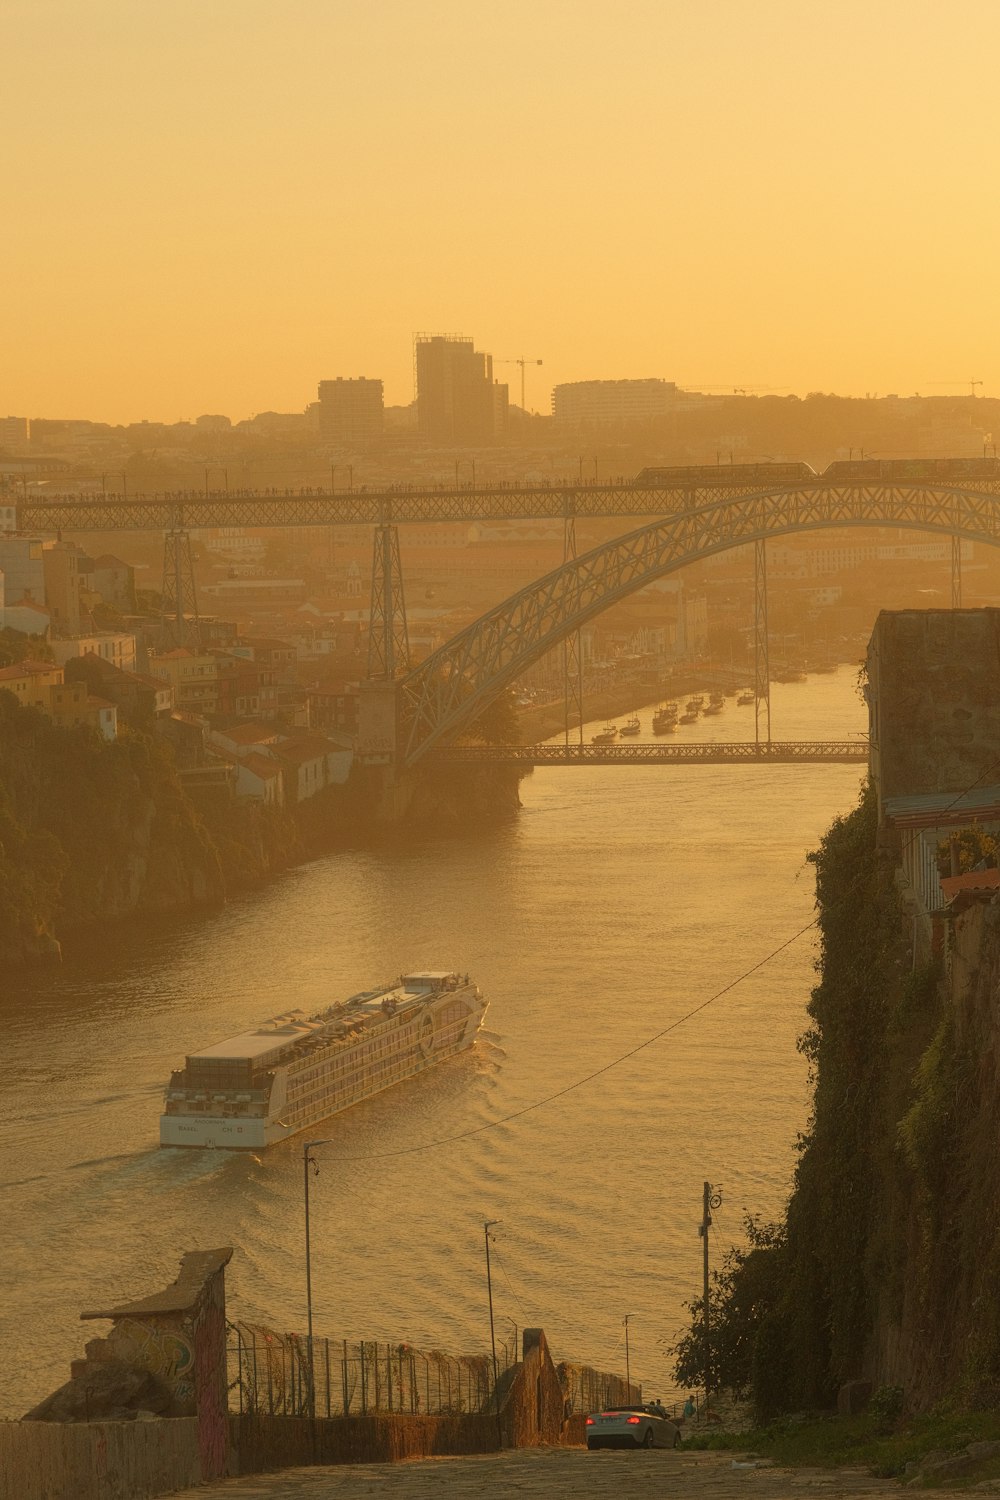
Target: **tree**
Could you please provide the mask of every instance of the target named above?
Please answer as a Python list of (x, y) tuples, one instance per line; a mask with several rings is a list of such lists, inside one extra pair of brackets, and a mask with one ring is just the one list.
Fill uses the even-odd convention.
[(707, 1371), (711, 1388), (729, 1390), (739, 1397), (756, 1388), (755, 1358), (759, 1337), (776, 1311), (784, 1287), (786, 1234), (783, 1224), (761, 1224), (754, 1215), (744, 1215), (745, 1247), (731, 1247), (724, 1255), (721, 1265), (711, 1271), (709, 1291), (709, 1352), (706, 1360), (704, 1298), (694, 1299), (687, 1304), (692, 1324), (669, 1351), (675, 1358), (675, 1376), (682, 1387), (689, 1388), (704, 1384)]

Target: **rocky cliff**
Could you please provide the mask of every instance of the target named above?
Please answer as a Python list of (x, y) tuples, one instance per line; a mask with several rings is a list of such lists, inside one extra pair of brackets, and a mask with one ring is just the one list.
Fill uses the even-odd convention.
[[(1000, 1392), (1000, 1047), (1000, 905), (974, 903), (951, 920), (945, 951), (928, 967), (915, 970), (895, 884), (896, 855), (879, 843), (874, 797), (868, 792), (856, 812), (833, 825), (816, 856), (818, 921), (821, 937), (820, 977), (809, 1006), (810, 1024), (799, 1045), (813, 1067), (813, 1115), (801, 1140), (792, 1194), (783, 1223), (756, 1230), (750, 1250), (732, 1255), (716, 1285), (714, 1359), (723, 1382), (751, 1385), (758, 1417), (833, 1404), (842, 1383), (867, 1376), (878, 1387), (901, 1387), (911, 1408), (931, 1405), (946, 1395), (971, 1404), (996, 1403)], [(692, 1334), (682, 1352), (696, 1364), (703, 1356)]]
[(134, 912), (185, 909), (221, 901), (225, 888), (219, 856), (199, 817), (178, 786), (165, 751), (149, 740), (129, 735), (109, 745), (86, 729), (58, 729), (37, 710), (19, 707), (8, 694), (0, 695), (0, 958), (12, 963), (58, 952), (57, 935), (98, 920), (112, 920)]

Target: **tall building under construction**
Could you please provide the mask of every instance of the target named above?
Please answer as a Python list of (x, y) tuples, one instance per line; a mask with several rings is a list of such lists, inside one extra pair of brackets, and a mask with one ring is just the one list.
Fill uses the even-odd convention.
[(421, 333), (414, 336), (414, 353), (419, 433), (429, 441), (452, 446), (474, 446), (494, 443), (503, 437), (507, 429), (508, 387), (494, 382), (492, 356), (474, 350), (473, 339), (459, 335), (434, 335)]

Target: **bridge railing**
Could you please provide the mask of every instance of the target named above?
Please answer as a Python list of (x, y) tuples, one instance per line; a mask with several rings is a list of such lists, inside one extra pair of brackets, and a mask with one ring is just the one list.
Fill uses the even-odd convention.
[(507, 746), (462, 746), (436, 747), (428, 753), (428, 761), (438, 764), (498, 764), (535, 766), (556, 765), (577, 766), (623, 764), (627, 765), (797, 763), (863, 763), (868, 761), (869, 747), (866, 738), (833, 741), (711, 742), (629, 744), (550, 744)]

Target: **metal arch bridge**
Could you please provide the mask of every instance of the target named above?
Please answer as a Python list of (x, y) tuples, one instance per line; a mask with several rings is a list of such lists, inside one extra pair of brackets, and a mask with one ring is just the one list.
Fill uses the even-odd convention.
[[(113, 495), (85, 498), (71, 494), (22, 501), (15, 506), (18, 530), (88, 532), (111, 531), (152, 531), (173, 533), (212, 528), (245, 527), (251, 528), (405, 524), (583, 518), (649, 518), (702, 507), (719, 501), (761, 497), (760, 485), (727, 482), (723, 465), (718, 482), (658, 488), (633, 484), (559, 484), (503, 488), (413, 489), (282, 495), (253, 492), (168, 495)], [(994, 478), (968, 479), (959, 484), (928, 480), (892, 486), (854, 482), (838, 486), (838, 492), (912, 494), (1000, 496), (1000, 475)], [(800, 496), (829, 491), (830, 485), (820, 478), (766, 491)]]
[(991, 493), (923, 485), (820, 485), (728, 498), (671, 515), (574, 558), (490, 611), (398, 681), (399, 747), (401, 765), (412, 768), (436, 745), (461, 733), (488, 703), (527, 668), (603, 610), (651, 582), (699, 560), (734, 547), (794, 533), (847, 526), (891, 526), (1000, 546), (1000, 509)]

